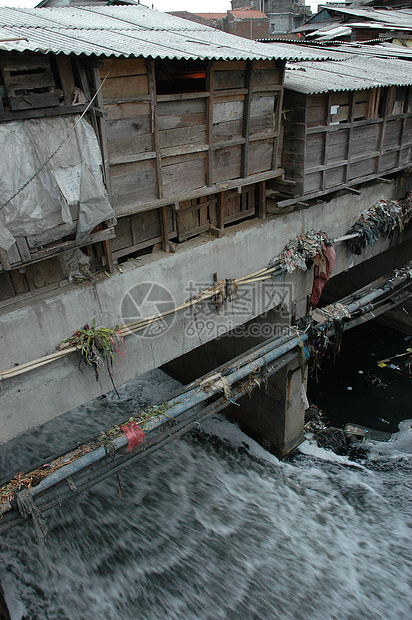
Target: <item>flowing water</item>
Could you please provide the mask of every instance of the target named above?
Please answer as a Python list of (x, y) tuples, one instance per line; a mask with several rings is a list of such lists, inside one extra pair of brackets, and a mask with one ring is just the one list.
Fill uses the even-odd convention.
[[(1, 558), (0, 577), (13, 620), (101, 620), (153, 620), (242, 619), (249, 620), (410, 619), (412, 615), (411, 592), (412, 420), (402, 422), (391, 442), (375, 444), (365, 461), (351, 462), (305, 442), (292, 458), (281, 463), (222, 416), (207, 420), (200, 428), (122, 471), (123, 500), (119, 499), (116, 478), (110, 479), (46, 514), (49, 538), (44, 549), (35, 544), (33, 527), (30, 521), (5, 533), (0, 539)], [(178, 384), (158, 370), (121, 388), (121, 403), (112, 394), (40, 429), (1, 448), (1, 471), (14, 474), (17, 460), (20, 470), (80, 439), (124, 417), (137, 406), (163, 400)]]

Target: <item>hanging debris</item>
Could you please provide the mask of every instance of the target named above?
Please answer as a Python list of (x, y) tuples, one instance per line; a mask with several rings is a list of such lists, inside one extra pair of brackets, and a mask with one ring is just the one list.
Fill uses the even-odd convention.
[(320, 299), (322, 291), (326, 283), (330, 278), (336, 258), (336, 253), (332, 246), (332, 242), (328, 236), (322, 231), (316, 231), (312, 230), (302, 235), (298, 236), (291, 240), (287, 245), (279, 260), (280, 264), (289, 274), (298, 268), (305, 271), (314, 263), (314, 278), (310, 302), (312, 306), (316, 306)]
[(319, 309), (317, 309), (311, 312), (312, 318), (318, 323), (323, 323), (327, 320), (342, 320), (345, 318), (352, 318), (346, 306), (338, 302)]
[(381, 200), (375, 205), (363, 213), (350, 229), (347, 234), (357, 234), (357, 237), (347, 240), (346, 242), (350, 250), (357, 255), (361, 254), (362, 250), (380, 238), (384, 238), (389, 239), (402, 232), (412, 219), (412, 192), (409, 192), (404, 199), (391, 201)]
[(312, 265), (311, 260), (317, 256), (322, 257), (324, 253), (323, 246), (329, 247), (332, 246), (332, 242), (328, 236), (322, 231), (317, 231), (311, 230), (303, 235), (299, 235), (288, 242), (284, 251), (279, 259), (279, 263), (290, 273), (294, 271), (298, 268), (305, 271)]
[(93, 281), (97, 278), (92, 274), (90, 267), (91, 259), (78, 248), (63, 252), (58, 256), (62, 270), (69, 281), (75, 280), (77, 282), (85, 280)]
[(319, 302), (324, 286), (331, 276), (336, 259), (336, 253), (333, 247), (322, 242), (322, 255), (316, 255), (313, 259), (314, 264), (315, 262), (313, 284), (310, 299), (311, 306), (316, 307)]

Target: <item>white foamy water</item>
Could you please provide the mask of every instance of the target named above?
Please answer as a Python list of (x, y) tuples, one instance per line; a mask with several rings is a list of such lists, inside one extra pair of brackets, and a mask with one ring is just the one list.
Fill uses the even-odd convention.
[[(237, 619), (253, 620), (406, 619), (412, 618), (411, 456), (412, 442), (411, 421), (404, 422), (392, 442), (376, 445), (367, 460), (354, 464), (343, 458), (335, 459), (325, 450), (317, 451), (307, 443), (289, 462), (279, 462), (222, 416), (208, 420), (197, 430), (120, 472), (124, 498), (120, 501), (115, 477), (80, 495), (77, 499), (45, 513), (49, 532), (47, 546), (41, 550), (34, 541), (33, 525), (29, 522), (6, 532), (0, 539), (2, 558), (0, 577), (14, 620), (88, 620)], [(19, 462), (33, 464), (35, 456), (62, 449), (70, 437), (86, 437), (112, 422), (123, 418), (138, 405), (162, 401), (178, 384), (158, 370), (123, 387), (121, 403), (113, 396), (72, 412), (70, 419), (57, 422), (0, 450), (3, 471), (13, 467), (18, 453)]]

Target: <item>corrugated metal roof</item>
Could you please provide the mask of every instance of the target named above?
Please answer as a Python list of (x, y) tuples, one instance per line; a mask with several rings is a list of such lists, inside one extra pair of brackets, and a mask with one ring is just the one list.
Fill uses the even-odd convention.
[(318, 38), (319, 41), (326, 41), (344, 36), (351, 34), (352, 30), (351, 28), (343, 25), (333, 25), (335, 26), (330, 26), (318, 30), (307, 36), (319, 37)]
[(312, 94), (335, 91), (347, 91), (368, 89), (380, 86), (405, 85), (412, 85), (412, 66), (410, 61), (396, 58), (372, 58), (366, 55), (353, 55), (353, 57), (342, 62), (331, 61), (317, 62), (305, 62), (293, 64), (287, 64), (285, 76), (285, 88), (308, 94)]
[(370, 8), (350, 7), (335, 5), (322, 5), (318, 8), (326, 9), (332, 12), (336, 12), (347, 15), (397, 26), (400, 28), (410, 26), (412, 21), (412, 9), (405, 9), (391, 10)]
[(367, 45), (354, 42), (341, 43), (338, 47), (331, 48), (336, 51), (349, 53), (353, 54), (359, 51), (362, 55), (366, 55), (378, 58), (408, 58), (412, 59), (412, 47), (408, 47), (378, 40), (374, 42), (379, 44)]
[(365, 28), (382, 30), (399, 31), (397, 30), (404, 31), (408, 31), (408, 32), (412, 30), (412, 15), (409, 24), (404, 24), (401, 26), (397, 24), (378, 22), (350, 22), (350, 26), (354, 28)]
[(4, 35), (0, 39), (14, 38), (21, 40), (0, 42), (0, 50), (9, 51), (33, 51), (45, 53), (53, 53), (116, 56), (135, 56), (184, 59), (294, 59), (313, 58), (301, 51), (290, 50), (281, 44), (271, 45), (270, 50), (267, 45), (225, 33), (216, 29), (176, 17), (139, 5), (134, 6), (50, 8), (34, 9), (0, 8), (0, 30)]
[[(347, 50), (346, 53), (330, 48), (332, 47), (327, 48), (319, 46), (314, 41), (313, 45), (308, 45), (307, 43), (303, 42), (282, 41), (282, 47), (290, 51), (288, 53), (295, 55), (291, 62), (296, 61), (311, 60), (315, 61), (317, 60), (321, 61), (328, 60), (344, 60), (353, 56), (353, 50)], [(268, 40), (265, 44), (269, 49), (273, 45), (278, 46), (279, 44)]]

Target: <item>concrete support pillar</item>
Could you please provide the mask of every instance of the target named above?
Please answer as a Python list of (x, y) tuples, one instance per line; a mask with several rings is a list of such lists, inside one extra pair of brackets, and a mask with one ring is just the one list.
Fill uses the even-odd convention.
[[(226, 410), (229, 416), (238, 420), (241, 424), (269, 442), (274, 452), (279, 458), (283, 458), (302, 441), (304, 421), (304, 405), (301, 392), (302, 380), (298, 354), (288, 364), (269, 377), (266, 382), (252, 392), (250, 397), (246, 396), (238, 401), (240, 406), (230, 405)], [(265, 338), (261, 336), (250, 336), (241, 337), (229, 334), (212, 341), (167, 364), (163, 369), (182, 382), (187, 383), (211, 371), (262, 342)], [(246, 326), (257, 326), (271, 322), (281, 328), (282, 322), (287, 324), (287, 318), (270, 313), (270, 316), (258, 317)], [(246, 333), (250, 334), (251, 330), (247, 328)]]
[[(267, 385), (255, 390), (250, 397), (246, 396), (239, 400), (239, 407), (231, 407), (230, 415), (268, 441), (277, 457), (283, 458), (302, 442), (303, 436), (304, 416), (305, 408), (301, 389), (302, 383), (300, 366), (297, 358), (267, 379)], [(302, 384), (306, 388), (306, 381)]]

